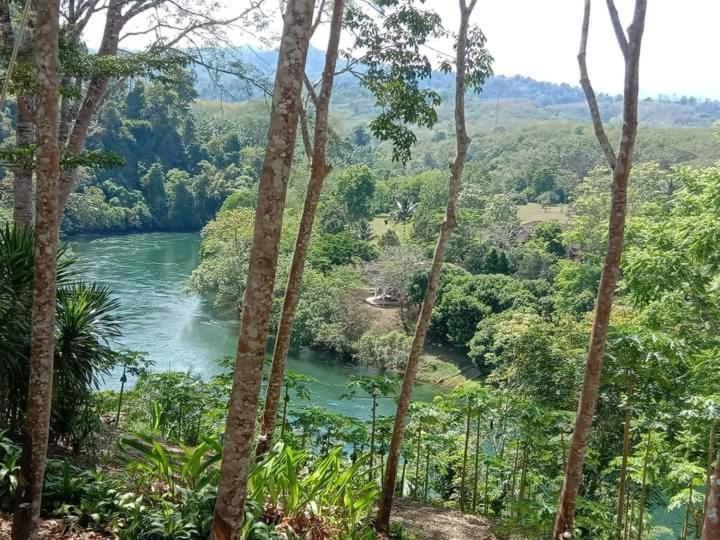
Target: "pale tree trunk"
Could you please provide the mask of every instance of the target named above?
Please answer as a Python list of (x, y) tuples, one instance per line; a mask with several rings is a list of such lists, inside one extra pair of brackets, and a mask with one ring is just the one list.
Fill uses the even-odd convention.
[(716, 457), (716, 463), (715, 470), (710, 482), (710, 488), (709, 497), (706, 503), (706, 509), (702, 532), (702, 540), (715, 540), (720, 538), (720, 450)]
[(314, 141), (312, 155), (311, 174), (295, 244), (295, 248), (286, 286), (282, 310), (275, 341), (272, 362), (267, 386), (260, 438), (256, 449), (256, 458), (262, 455), (271, 447), (289, 346), (302, 285), (305, 262), (315, 216), (324, 182), (330, 169), (326, 162), (326, 153), (328, 134), (328, 115), (337, 59), (344, 12), (344, 0), (335, 0), (320, 92), (316, 102)]
[(311, 29), (314, 4), (312, 0), (291, 0), (287, 3), (276, 75), (266, 153), (261, 174), (252, 245), (244, 299), (233, 384), (226, 423), (223, 456), (211, 538), (219, 540), (236, 540), (242, 523), (248, 475), (252, 457), (252, 447), (277, 267), (278, 254), (287, 186), (295, 145), (302, 85)]
[[(566, 538), (568, 534), (572, 535), (577, 497), (582, 479), (584, 458), (596, 405), (614, 293), (618, 279), (624, 240), (624, 232), (627, 198), (627, 187), (631, 166), (637, 130), (637, 118), (640, 51), (647, 4), (647, 0), (636, 0), (633, 20), (628, 30), (628, 40), (618, 39), (621, 49), (625, 50), (624, 117), (619, 151), (613, 167), (613, 177), (611, 211), (609, 222), (607, 251), (598, 292), (592, 329), (588, 350), (584, 377), (558, 509), (552, 539)], [(580, 51), (578, 59), (583, 75), (583, 87), (589, 87), (585, 67), (585, 52), (588, 34), (590, 7), (590, 0), (586, 0)], [(593, 102), (587, 91), (588, 102)], [(597, 121), (592, 117), (598, 132)], [(608, 0), (608, 4), (612, 6), (612, 0)], [(599, 138), (602, 147), (604, 142)]]
[[(32, 169), (24, 166), (13, 167), (13, 219), (17, 228), (26, 228), (32, 225), (33, 215), (32, 205), (33, 189), (32, 179), (33, 175)], [(28, 147), (34, 143), (35, 134), (33, 113), (32, 96), (23, 95), (16, 98), (16, 146), (21, 147)]]
[[(16, 227), (21, 228), (26, 228), (32, 225), (33, 213), (32, 205), (33, 189), (32, 178), (33, 174), (32, 169), (21, 165), (13, 168), (13, 220)], [(25, 61), (31, 61), (32, 49), (32, 34), (28, 28), (27, 19), (24, 15), (21, 21), (22, 28), (18, 28), (17, 37), (17, 42), (12, 27), (8, 2), (1, 2), (0, 7), (0, 16), (2, 27), (2, 38), (5, 46), (12, 47), (15, 52), (17, 45), (18, 55)], [(35, 142), (34, 119), (33, 114), (34, 100), (32, 95), (21, 95), (16, 97), (16, 147), (28, 147)], [(12, 67), (8, 65), (6, 76), (11, 76)], [(25, 9), (30, 6), (27, 2)]]
[(651, 449), (651, 441), (652, 431), (649, 431), (646, 443), (646, 449), (643, 463), (639, 507), (639, 518), (637, 540), (642, 540), (642, 538), (644, 527), (644, 515), (647, 491), (646, 485), (647, 477), (647, 472)]
[(712, 467), (713, 460), (716, 425), (716, 421), (714, 418), (711, 422), (708, 443), (708, 447), (706, 461), (706, 474), (703, 507), (703, 519), (707, 511), (707, 503), (709, 499), (711, 483), (711, 479), (713, 471), (713, 465)]
[(627, 403), (624, 414), (623, 445), (623, 450), (620, 479), (619, 484), (618, 507), (618, 511), (616, 519), (616, 528), (618, 536), (620, 538), (623, 528), (624, 507), (628, 460), (630, 448), (631, 401), (633, 390), (632, 381), (628, 382)]
[(456, 49), (456, 78), (455, 101), (456, 154), (451, 167), (448, 202), (445, 217), (441, 226), (439, 238), (436, 246), (428, 279), (427, 287), (416, 326), (407, 362), (402, 386), (398, 401), (382, 492), (375, 521), (375, 527), (380, 533), (387, 534), (389, 530), (389, 524), (398, 465), (403, 439), (406, 419), (419, 363), (423, 352), (426, 335), (429, 328), (446, 249), (456, 222), (456, 210), (465, 158), (470, 141), (466, 131), (465, 120), (466, 59), (469, 19), (477, 0), (471, 0), (470, 5), (464, 0), (459, 0), (461, 17)]
[(11, 534), (14, 540), (34, 539), (38, 537), (38, 530), (43, 482), (48, 444), (53, 375), (55, 306), (56, 302), (56, 276), (58, 205), (59, 151), (58, 142), (58, 70), (59, 0), (45, 0), (37, 5), (36, 55), (37, 75), (37, 181), (38, 185), (36, 217), (31, 344), (31, 361), (21, 469), (18, 487), (18, 505)]
[[(106, 75), (99, 75), (91, 79), (83, 101), (79, 108), (72, 127), (69, 131), (66, 147), (68, 154), (79, 155), (84, 149), (92, 118), (105, 95), (110, 77)], [(126, 0), (110, 0), (106, 12), (106, 20), (98, 56), (117, 56), (121, 30), (127, 21), (123, 16), (122, 9), (127, 2)], [(74, 188), (77, 175), (77, 168), (61, 172), (59, 201), (61, 212), (65, 207), (68, 199)], [(64, 123), (68, 122), (68, 118), (63, 118)], [(69, 129), (65, 126), (62, 131)]]

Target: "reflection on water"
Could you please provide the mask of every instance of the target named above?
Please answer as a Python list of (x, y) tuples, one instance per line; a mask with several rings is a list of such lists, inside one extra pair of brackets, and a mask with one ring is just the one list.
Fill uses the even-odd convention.
[[(238, 325), (231, 313), (224, 313), (213, 307), (211, 301), (186, 292), (185, 283), (198, 262), (199, 233), (147, 233), (138, 235), (75, 238), (70, 243), (73, 253), (77, 256), (86, 277), (108, 284), (121, 303), (123, 337), (119, 340), (118, 347), (145, 352), (159, 370), (187, 371), (207, 377), (217, 373), (216, 359), (234, 354), (238, 330)], [(341, 363), (330, 357), (310, 350), (290, 355), (288, 361), (289, 369), (315, 377), (319, 381), (310, 385), (314, 403), (334, 411), (363, 418), (369, 415), (369, 404), (362, 398), (350, 401), (338, 399), (345, 391), (345, 383), (350, 375), (370, 373), (367, 369)], [(416, 390), (416, 398), (430, 399), (435, 392), (432, 387), (420, 386)], [(382, 399), (378, 409), (379, 414), (393, 414), (394, 402)], [(107, 380), (108, 386), (115, 386), (115, 382)]]

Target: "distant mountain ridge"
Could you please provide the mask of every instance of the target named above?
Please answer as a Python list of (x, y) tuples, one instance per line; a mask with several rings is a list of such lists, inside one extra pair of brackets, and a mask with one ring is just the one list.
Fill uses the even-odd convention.
[[(480, 96), (469, 98), (469, 102), (479, 99), (484, 102), (493, 101), (506, 105), (514, 102), (523, 103), (536, 109), (535, 116), (548, 119), (555, 118), (579, 121), (590, 120), (581, 87), (563, 83), (554, 83), (542, 81), (519, 75), (512, 76), (498, 75), (487, 80)], [(720, 120), (720, 101), (693, 97), (671, 97), (662, 95), (655, 98), (646, 98), (642, 100), (640, 108), (641, 121), (654, 125), (672, 127), (710, 127)], [(247, 81), (227, 73), (217, 72), (200, 65), (194, 65), (197, 91), (200, 99), (240, 102), (256, 99), (261, 96), (261, 91)], [(272, 80), (277, 60), (277, 51), (267, 50), (256, 50), (248, 47), (221, 50), (226, 60), (243, 66), (247, 77), (257, 80), (261, 79)], [(370, 100), (368, 104), (372, 107), (371, 97), (360, 85), (357, 79), (348, 73), (336, 77), (336, 88), (332, 102), (341, 105)], [(617, 120), (621, 117), (621, 97), (600, 93), (598, 97), (604, 118), (607, 122)], [(426, 84), (446, 98), (450, 97), (454, 87), (454, 79), (452, 75), (435, 72)], [(309, 77), (313, 80), (320, 78), (324, 63), (324, 52), (312, 46), (309, 51), (306, 69)]]

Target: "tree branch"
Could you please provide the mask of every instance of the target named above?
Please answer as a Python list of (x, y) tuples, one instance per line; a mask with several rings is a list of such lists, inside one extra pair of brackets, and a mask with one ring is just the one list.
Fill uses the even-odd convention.
[(591, 0), (585, 0), (584, 12), (579, 53), (577, 57), (581, 76), (580, 83), (586, 97), (591, 116), (596, 137), (603, 152), (610, 168), (614, 169), (616, 161), (616, 156), (614, 151), (605, 131), (598, 105), (595, 93), (591, 84), (587, 68), (586, 57), (586, 53), (589, 30)]
[(628, 44), (626, 36), (620, 20), (619, 15), (613, 0), (607, 0), (607, 6), (612, 23), (619, 45), (624, 57), (627, 58), (628, 52)]

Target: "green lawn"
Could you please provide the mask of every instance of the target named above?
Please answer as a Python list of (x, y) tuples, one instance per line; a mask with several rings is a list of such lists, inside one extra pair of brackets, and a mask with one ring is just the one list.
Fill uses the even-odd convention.
[(549, 222), (553, 221), (563, 224), (569, 223), (570, 217), (567, 213), (568, 205), (560, 206), (547, 206), (544, 210), (540, 204), (534, 203), (518, 206), (518, 217), (522, 225), (536, 221)]
[(391, 229), (395, 231), (395, 232), (401, 240), (409, 238), (412, 231), (412, 222), (410, 221), (404, 224), (396, 224), (390, 215), (386, 214), (379, 214), (370, 221), (376, 240), (377, 240), (387, 231)]

